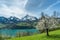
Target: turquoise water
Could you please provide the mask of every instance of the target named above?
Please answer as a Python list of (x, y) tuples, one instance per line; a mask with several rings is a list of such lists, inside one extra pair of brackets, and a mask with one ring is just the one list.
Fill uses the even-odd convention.
[(15, 35), (19, 32), (28, 32), (35, 33), (39, 31), (35, 29), (13, 29), (15, 30), (8, 29), (10, 30), (6, 29), (2, 29), (1, 31), (0, 29), (0, 34), (4, 35), (15, 36), (17, 36)]

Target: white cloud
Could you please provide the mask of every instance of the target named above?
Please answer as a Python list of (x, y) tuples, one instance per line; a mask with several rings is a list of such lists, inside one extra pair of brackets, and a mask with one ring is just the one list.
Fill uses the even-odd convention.
[[(0, 0), (1, 5), (0, 5), (0, 16), (5, 16), (5, 17), (14, 16), (21, 18), (23, 16), (26, 15), (26, 12), (24, 8), (28, 0), (11, 0), (10, 2), (6, 0), (3, 0), (4, 1)], [(8, 6), (7, 4), (10, 4), (10, 6)], [(6, 3), (8, 3), (6, 4)], [(12, 1), (12, 2), (11, 1)], [(3, 3), (2, 3), (3, 2)]]

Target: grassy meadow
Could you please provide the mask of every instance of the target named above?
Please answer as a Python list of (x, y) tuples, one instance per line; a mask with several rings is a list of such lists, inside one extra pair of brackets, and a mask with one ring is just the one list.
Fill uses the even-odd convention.
[(51, 36), (46, 36), (46, 33), (39, 34), (30, 36), (18, 37), (13, 38), (9, 39), (6, 40), (60, 40), (60, 30), (57, 30), (49, 32), (49, 35)]

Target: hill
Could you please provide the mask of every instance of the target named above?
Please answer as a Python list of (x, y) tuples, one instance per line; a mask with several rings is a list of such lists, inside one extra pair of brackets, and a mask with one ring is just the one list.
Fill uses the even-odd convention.
[(60, 40), (60, 30), (57, 30), (49, 32), (50, 36), (46, 36), (46, 34), (44, 33), (31, 36), (20, 37), (19, 39), (19, 37), (15, 38), (11, 38), (10, 40)]

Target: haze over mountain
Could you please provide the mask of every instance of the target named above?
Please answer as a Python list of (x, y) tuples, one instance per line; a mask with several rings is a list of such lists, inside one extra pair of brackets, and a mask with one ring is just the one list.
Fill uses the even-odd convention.
[(40, 17), (40, 12), (42, 12), (42, 11), (50, 15), (52, 14), (52, 12), (56, 10), (58, 13), (60, 9), (60, 0), (0, 0), (0, 16), (8, 17), (12, 16), (16, 16), (16, 17), (20, 18), (26, 15), (27, 14), (38, 17)]

